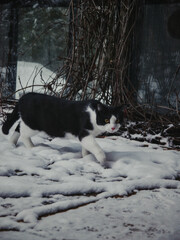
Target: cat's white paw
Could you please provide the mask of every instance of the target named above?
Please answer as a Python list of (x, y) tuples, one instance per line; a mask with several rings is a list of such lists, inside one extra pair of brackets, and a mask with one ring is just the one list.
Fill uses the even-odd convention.
[(96, 159), (99, 161), (102, 166), (104, 165), (106, 161), (106, 155), (105, 154), (102, 150), (100, 151), (96, 154)]

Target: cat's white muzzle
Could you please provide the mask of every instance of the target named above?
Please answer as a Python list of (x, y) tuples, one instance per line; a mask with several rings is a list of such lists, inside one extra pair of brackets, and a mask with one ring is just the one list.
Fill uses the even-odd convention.
[(120, 124), (116, 122), (117, 118), (114, 116), (112, 116), (110, 120), (110, 123), (109, 123), (105, 125), (106, 131), (107, 132), (112, 133), (117, 132), (120, 127)]
[(108, 124), (105, 126), (106, 132), (110, 133), (114, 133), (118, 131), (120, 127), (120, 124), (112, 125), (113, 124)]

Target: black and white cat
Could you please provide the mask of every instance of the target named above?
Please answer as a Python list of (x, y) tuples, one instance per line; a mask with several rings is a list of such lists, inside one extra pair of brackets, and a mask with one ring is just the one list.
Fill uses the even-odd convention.
[(123, 112), (122, 107), (109, 107), (95, 100), (79, 101), (71, 101), (37, 93), (28, 93), (20, 98), (12, 113), (7, 118), (2, 127), (2, 131), (4, 134), (8, 134), (10, 129), (17, 120), (21, 119), (11, 138), (11, 142), (16, 145), (20, 136), (25, 146), (29, 148), (34, 146), (31, 140), (31, 137), (41, 131), (42, 131), (53, 137), (65, 137), (70, 134), (78, 137), (82, 145), (82, 155), (84, 156), (88, 154), (88, 152), (92, 153), (101, 164), (104, 164), (106, 159), (105, 154), (96, 141), (95, 137), (105, 132), (113, 133), (117, 131), (123, 121)]

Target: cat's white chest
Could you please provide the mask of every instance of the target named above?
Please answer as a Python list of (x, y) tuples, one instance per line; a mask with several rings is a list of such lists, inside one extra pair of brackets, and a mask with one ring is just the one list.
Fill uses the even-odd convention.
[(96, 120), (96, 112), (94, 111), (89, 107), (88, 106), (87, 111), (90, 115), (90, 119), (91, 123), (93, 126), (93, 130), (89, 130), (89, 133), (93, 136), (97, 136), (105, 132), (106, 131), (104, 127), (104, 126), (97, 125)]

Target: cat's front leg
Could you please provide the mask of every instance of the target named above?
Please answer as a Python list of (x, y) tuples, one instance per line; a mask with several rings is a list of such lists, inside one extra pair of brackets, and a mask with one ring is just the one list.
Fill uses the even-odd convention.
[(82, 138), (82, 139), (80, 138), (81, 143), (83, 148), (84, 148), (88, 151), (92, 153), (101, 164), (102, 165), (104, 165), (106, 160), (106, 158), (105, 154), (98, 144), (95, 139), (92, 135), (89, 135)]
[(82, 156), (84, 157), (89, 154), (89, 150), (88, 152), (82, 145)]

